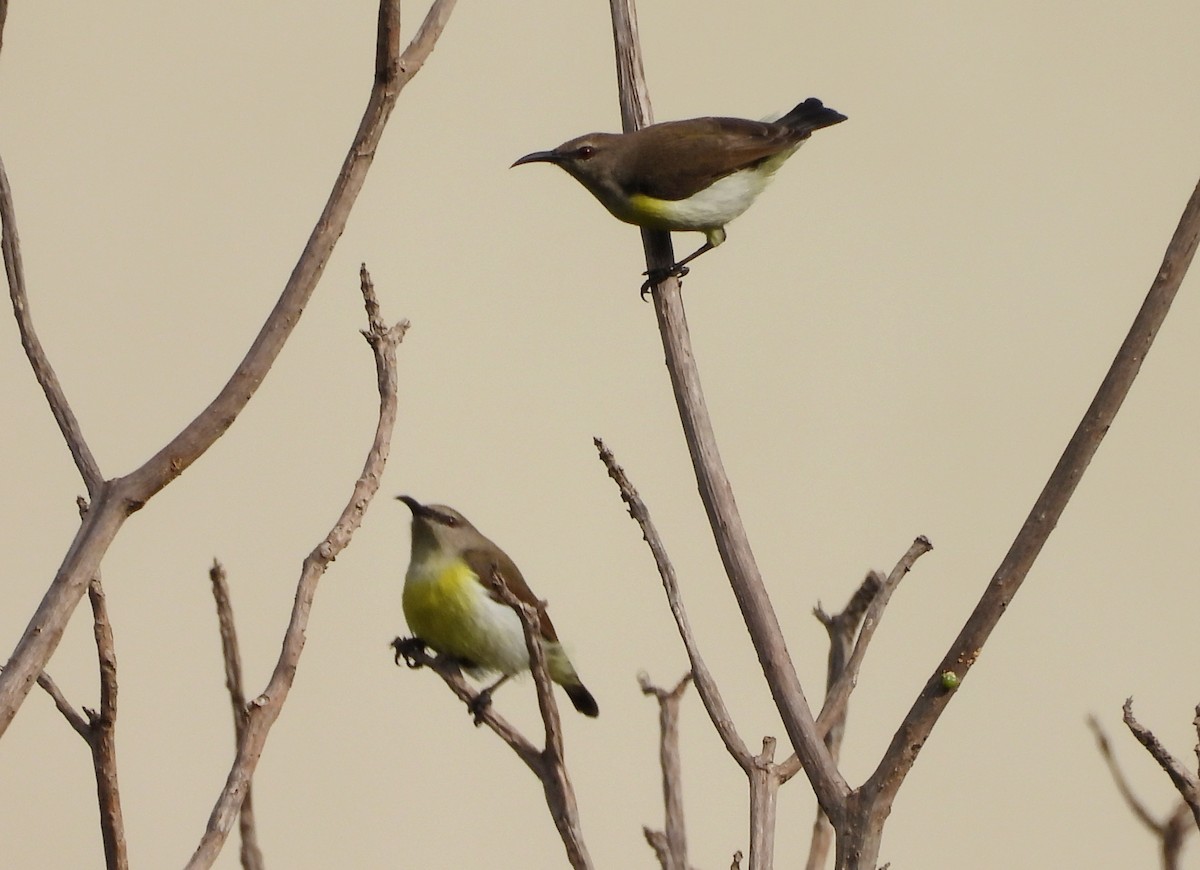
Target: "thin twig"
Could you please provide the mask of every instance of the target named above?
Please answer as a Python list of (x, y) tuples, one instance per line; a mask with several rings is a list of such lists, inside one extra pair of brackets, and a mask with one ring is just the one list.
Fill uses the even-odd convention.
[(1130, 731), (1166, 773), (1192, 812), (1196, 825), (1200, 827), (1200, 780), (1169, 752), (1152, 732), (1135, 719), (1132, 710), (1132, 698), (1128, 698), (1123, 706), (1123, 720)]
[(820, 733), (825, 734), (833, 721), (841, 717), (850, 695), (857, 683), (858, 675), (868, 647), (881, 620), (883, 612), (896, 588), (911, 569), (916, 560), (932, 549), (932, 544), (923, 536), (918, 536), (890, 573), (868, 607), (852, 653), (837, 681), (829, 688), (824, 705), (817, 720), (817, 726)]
[(4, 732), (58, 644), (69, 619), (124, 520), (189, 467), (230, 427), (263, 381), (304, 310), (340, 236), (372, 162), (387, 121), (402, 89), (419, 71), (435, 45), (457, 0), (435, 0), (405, 52), (398, 56), (401, 0), (380, 0), (375, 78), (366, 110), (325, 207), (281, 295), (241, 364), (209, 406), (153, 457), (129, 475), (100, 485), (92, 497), (93, 505), (0, 678), (0, 736)]
[[(327, 567), (349, 543), (376, 492), (389, 452), (398, 406), (397, 348), (409, 325), (406, 320), (390, 328), (375, 324), (365, 334), (374, 356), (380, 401), (376, 431), (361, 474), (355, 483), (351, 496), (334, 526), (325, 538), (304, 560), (289, 621), (278, 660), (265, 690), (248, 705), (246, 726), (225, 784), (209, 818), (205, 832), (186, 867), (191, 870), (210, 867), (219, 853), (237, 816), (271, 728), (278, 717), (288, 696), (305, 642), (305, 633), (317, 586)], [(365, 298), (369, 300), (374, 292), (364, 266), (360, 285)]]
[(1119, 794), (1139, 821), (1157, 835), (1161, 836), (1161, 825), (1153, 816), (1145, 805), (1137, 797), (1114, 756), (1109, 739), (1095, 716), (1089, 716), (1087, 722), (1097, 742), (1098, 749), (1108, 768)]
[[(240, 745), (244, 735), (248, 716), (243, 681), (243, 673), (237, 634), (233, 614), (231, 597), (225, 568), (215, 559), (208, 572), (217, 611), (226, 686), (231, 702), (234, 724), (235, 746)], [(257, 833), (253, 805), (253, 782), (248, 780), (239, 815), (240, 857), (243, 870), (264, 870), (264, 860), (257, 839)]]
[(674, 687), (668, 690), (654, 685), (645, 673), (638, 674), (638, 683), (644, 695), (656, 697), (659, 708), (660, 743), (660, 761), (664, 802), (664, 831), (660, 833), (644, 827), (644, 835), (655, 852), (663, 870), (688, 870), (685, 816), (683, 801), (682, 770), (679, 742), (679, 716), (682, 697), (693, 676), (690, 672), (683, 675)]
[(90, 739), (90, 727), (87, 719), (75, 709), (49, 674), (44, 672), (38, 676), (36, 682), (50, 697), (55, 706), (75, 732), (86, 741)]
[(565, 763), (562, 726), (542, 643), (540, 621), (536, 608), (521, 601), (509, 589), (494, 565), (488, 582), (491, 588), (516, 614), (521, 624), (537, 694), (539, 708), (544, 725), (545, 744), (541, 753), (542, 763), (540, 776), (548, 808), (564, 845), (570, 865), (577, 870), (589, 870), (593, 866), (583, 835), (578, 806)]
[[(90, 496), (95, 497), (104, 479), (88, 445), (55, 371), (35, 330), (30, 310), (11, 188), (2, 159), (0, 160), (0, 240), (9, 288), (10, 299), (24, 349), (36, 379), (46, 398), (52, 413)], [(4, 18), (0, 17), (0, 31)]]
[[(653, 298), (668, 369), (699, 489), (721, 559), (774, 700), (790, 740), (801, 759), (818, 801), (832, 819), (841, 815), (850, 789), (828, 754), (816, 726), (748, 540), (719, 451), (705, 402), (691, 344), (678, 279), (667, 279), (654, 286)], [(627, 132), (646, 125), (650, 115), (634, 22), (633, 0), (612, 0), (617, 58), (629, 57), (630, 61), (617, 63), (623, 128)], [(668, 233), (642, 230), (648, 268), (652, 274), (674, 262)]]
[[(1010, 548), (968, 620), (906, 715), (875, 771), (863, 788), (871, 814), (881, 820), (887, 817), (894, 797), (945, 707), (956, 693), (945, 689), (944, 674), (953, 674), (960, 683), (982, 652), (983, 645), (1013, 599), (1064, 510), (1129, 391), (1180, 286), (1200, 241), (1200, 182), (1191, 195), (1149, 291), (1097, 393)], [(872, 858), (879, 841), (862, 853)]]
[(743, 770), (748, 772), (753, 762), (753, 756), (738, 734), (715, 680), (705, 664), (690, 624), (681, 595), (675, 570), (646, 506), (624, 470), (616, 461), (613, 453), (600, 438), (594, 438), (594, 443), (609, 475), (617, 485), (631, 516), (639, 525), (659, 571), (670, 608), (685, 648), (696, 687), (709, 718), (730, 754)]

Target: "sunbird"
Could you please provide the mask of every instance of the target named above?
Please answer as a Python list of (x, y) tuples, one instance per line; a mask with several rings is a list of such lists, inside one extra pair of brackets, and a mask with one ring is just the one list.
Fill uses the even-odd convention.
[(707, 240), (698, 250), (664, 270), (650, 274), (642, 292), (670, 275), (682, 277), (687, 271), (686, 264), (725, 241), (725, 225), (743, 213), (770, 182), (775, 172), (815, 131), (845, 121), (847, 116), (825, 106), (819, 99), (809, 98), (774, 122), (713, 117), (658, 123), (626, 134), (592, 133), (572, 139), (552, 150), (530, 153), (518, 159), (512, 166), (541, 162), (556, 164), (577, 180), (619, 220), (652, 230), (704, 232)]
[(477, 530), (461, 513), (444, 505), (424, 505), (408, 495), (398, 496), (412, 511), (411, 557), (402, 592), (403, 611), (410, 630), (436, 652), (451, 658), (475, 677), (498, 672), (501, 678), (483, 691), (477, 704), (487, 705), (493, 691), (514, 674), (531, 669), (521, 621), (513, 609), (495, 595), (489, 581), (495, 575), (518, 600), (536, 609), (550, 678), (563, 687), (576, 710), (590, 717), (598, 716), (598, 704), (582, 682), (563, 648), (543, 603), (533, 594), (514, 562), (504, 551)]

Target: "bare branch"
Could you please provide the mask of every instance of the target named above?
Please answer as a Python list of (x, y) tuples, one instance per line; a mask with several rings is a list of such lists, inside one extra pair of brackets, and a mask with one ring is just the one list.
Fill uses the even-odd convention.
[(643, 826), (643, 835), (647, 843), (653, 850), (662, 870), (667, 870), (671, 867), (670, 858), (670, 854), (665, 833), (652, 829), (647, 826)]
[(456, 696), (474, 712), (477, 724), (485, 724), (504, 741), (540, 780), (543, 776), (543, 760), (541, 751), (522, 735), (519, 730), (496, 712), (494, 704), (480, 704), (480, 695), (463, 676), (460, 667), (452, 659), (433, 655), (421, 644), (413, 643), (417, 639), (397, 637), (391, 645), (396, 652), (397, 665), (403, 658), (410, 668), (428, 667), (441, 678)]
[(1132, 698), (1128, 698), (1123, 706), (1123, 719), (1130, 731), (1168, 775), (1183, 799), (1189, 807), (1198, 826), (1200, 826), (1200, 780), (1175, 758), (1170, 753), (1150, 730), (1137, 721), (1132, 712)]
[(715, 681), (702, 658), (683, 603), (676, 573), (648, 510), (623, 468), (617, 463), (613, 454), (600, 438), (595, 438), (594, 443), (610, 476), (616, 483), (632, 517), (639, 525), (654, 558), (663, 583), (669, 605), (688, 656), (692, 674), (699, 694), (712, 723), (732, 757), (747, 773), (752, 765), (752, 755), (738, 734)]
[(1182, 850), (1188, 836), (1196, 827), (1190, 808), (1186, 801), (1180, 800), (1171, 816), (1166, 820), (1160, 842), (1160, 855), (1163, 865), (1163, 870), (1179, 870), (1181, 863)]
[(97, 486), (91, 508), (53, 580), (0, 677), (0, 735), (4, 732), (58, 644), (66, 624), (124, 520), (190, 466), (229, 428), (261, 384), (301, 315), (346, 224), (351, 209), (363, 185), (387, 121), (400, 93), (428, 58), (457, 0), (436, 0), (404, 53), (398, 57), (400, 0), (380, 0), (375, 79), (366, 111), (323, 211), (275, 307), (237, 370), (210, 405), (152, 458), (128, 476)]
[(765, 736), (762, 742), (762, 750), (754, 759), (754, 763), (749, 772), (750, 834), (749, 865), (751, 870), (771, 870), (775, 867), (774, 856), (778, 790), (782, 782), (779, 766), (773, 761), (777, 743), (775, 737)]
[[(191, 870), (210, 867), (219, 853), (238, 813), (269, 733), (287, 698), (305, 642), (305, 632), (317, 586), (327, 567), (349, 543), (376, 492), (389, 452), (398, 406), (396, 350), (408, 327), (406, 320), (390, 328), (375, 323), (365, 335), (374, 355), (380, 399), (377, 428), (361, 474), (337, 522), (326, 537), (304, 560), (292, 610), (279, 658), (265, 690), (248, 705), (246, 726), (225, 785), (211, 813), (204, 835), (186, 867)], [(373, 304), (373, 290), (364, 266), (361, 272), (363, 296), (369, 307)]]
[(115, 728), (117, 712), (117, 699), (116, 660), (113, 634), (107, 611), (106, 599), (98, 574), (89, 584), (88, 593), (93, 613), (93, 628), (99, 663), (100, 687), (100, 712), (90, 716), (88, 741), (92, 751), (96, 779), (102, 836), (108, 870), (125, 870), (128, 866), (128, 855), (121, 807), (116, 757)]
[(1200, 238), (1200, 183), (1192, 193), (1148, 293), (1098, 391), (1009, 550), (970, 617), (920, 693), (863, 790), (880, 796), (869, 801), (877, 818), (886, 818), (896, 793), (941, 714), (955, 693), (944, 688), (944, 674), (953, 674), (960, 682), (979, 656), (986, 641), (1016, 593), (1055, 526), (1130, 389), (1188, 269)]
[(1148, 809), (1136, 796), (1114, 756), (1109, 739), (1095, 716), (1089, 716), (1087, 722), (1097, 742), (1098, 749), (1109, 770), (1119, 794), (1139, 821), (1158, 836), (1162, 835), (1162, 826), (1153, 816)]
[(86, 741), (90, 739), (90, 727), (87, 719), (74, 708), (48, 673), (44, 672), (38, 676), (36, 683), (49, 695), (56, 707), (76, 733)]
[[(244, 736), (248, 717), (243, 682), (243, 677), (239, 646), (233, 615), (231, 598), (225, 570), (218, 560), (214, 559), (209, 575), (216, 607), (226, 683), (233, 711), (235, 746), (240, 745)], [(253, 804), (253, 792), (252, 781), (247, 782), (239, 815), (240, 857), (243, 870), (263, 870), (264, 862), (261, 850), (258, 844)]]
[(540, 620), (536, 609), (522, 602), (508, 589), (497, 567), (493, 567), (488, 583), (502, 601), (514, 610), (521, 624), (537, 693), (539, 708), (545, 729), (545, 745), (541, 754), (542, 760), (540, 777), (548, 807), (564, 845), (570, 865), (577, 870), (586, 870), (593, 866), (583, 836), (577, 803), (565, 763), (561, 722), (541, 640)]
[[(820, 805), (834, 818), (841, 815), (850, 789), (829, 756), (820, 737), (755, 560), (720, 455), (703, 396), (677, 279), (665, 279), (654, 287), (653, 298), (671, 381), (701, 496), (721, 559), (756, 651), (767, 682), (791, 742), (802, 761)], [(649, 122), (648, 100), (641, 99), (646, 92), (635, 28), (632, 0), (611, 0), (617, 56), (631, 58), (630, 62), (618, 64), (623, 129), (628, 132)], [(650, 273), (667, 268), (674, 260), (668, 233), (642, 230)]]
[[(826, 629), (830, 639), (830, 650), (827, 658), (826, 703), (828, 707), (830, 694), (843, 675), (854, 648), (854, 639), (870, 605), (877, 597), (886, 581), (878, 572), (870, 571), (860, 584), (843, 610), (834, 616), (829, 614), (818, 604), (813, 613)], [(820, 870), (825, 867), (834, 837), (832, 826), (823, 811), (817, 807), (805, 870)], [(825, 742), (833, 759), (837, 761), (845, 731), (846, 706), (843, 702), (839, 715), (818, 717), (818, 729), (822, 728), (822, 718), (826, 720)], [(799, 758), (793, 753), (779, 768), (779, 777), (782, 784), (800, 770)]]
[(829, 688), (824, 705), (817, 721), (818, 732), (825, 735), (834, 721), (842, 717), (851, 692), (857, 683), (858, 675), (867, 650), (891, 596), (917, 559), (932, 549), (932, 544), (923, 536), (919, 536), (896, 565), (871, 601), (866, 613), (852, 653), (837, 681)]
[[(36, 379), (41, 387), (78, 470), (90, 495), (94, 497), (104, 479), (83, 435), (81, 428), (66, 398), (65, 393), (35, 330), (30, 312), (21, 252), (11, 188), (2, 159), (0, 161), (0, 240), (9, 288), (10, 299), (24, 349)], [(4, 23), (0, 17), (0, 29)]]
[(660, 835), (644, 827), (644, 834), (654, 850), (664, 870), (688, 870), (686, 829), (683, 801), (682, 768), (679, 747), (679, 714), (682, 697), (692, 677), (691, 672), (682, 676), (674, 688), (667, 690), (653, 685), (645, 673), (638, 675), (639, 685), (644, 695), (652, 695), (657, 699), (659, 708), (660, 742), (660, 760), (665, 812), (664, 832)]
[(1087, 720), (1097, 742), (1098, 749), (1108, 768), (1119, 793), (1136, 818), (1154, 834), (1159, 844), (1159, 851), (1164, 870), (1178, 870), (1183, 845), (1190, 831), (1195, 830), (1190, 809), (1186, 801), (1180, 801), (1170, 815), (1160, 821), (1156, 820), (1147, 807), (1137, 798), (1116, 759), (1107, 735), (1095, 716), (1089, 716)]

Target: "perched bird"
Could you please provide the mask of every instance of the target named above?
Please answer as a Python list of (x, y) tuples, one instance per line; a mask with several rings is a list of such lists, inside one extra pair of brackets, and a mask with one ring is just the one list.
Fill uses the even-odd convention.
[(660, 273), (651, 274), (643, 290), (671, 275), (686, 275), (686, 264), (725, 241), (725, 225), (745, 211), (766, 186), (777, 170), (815, 130), (843, 122), (847, 117), (811, 97), (774, 122), (709, 117), (655, 124), (627, 134), (592, 133), (570, 140), (552, 150), (531, 153), (518, 159), (512, 166), (538, 162), (557, 164), (584, 186), (619, 220), (654, 230), (704, 232), (708, 240), (699, 249)]
[(550, 679), (562, 686), (577, 710), (590, 717), (598, 716), (598, 704), (582, 683), (562, 646), (544, 606), (531, 591), (517, 567), (504, 551), (473, 527), (458, 511), (443, 505), (423, 505), (410, 496), (398, 496), (412, 511), (411, 556), (402, 594), (403, 610), (411, 632), (436, 652), (451, 657), (475, 676), (498, 671), (500, 679), (480, 694), (485, 705), (496, 688), (510, 677), (531, 667), (520, 619), (511, 607), (499, 600), (490, 587), (490, 578), (497, 574), (513, 596), (537, 610)]

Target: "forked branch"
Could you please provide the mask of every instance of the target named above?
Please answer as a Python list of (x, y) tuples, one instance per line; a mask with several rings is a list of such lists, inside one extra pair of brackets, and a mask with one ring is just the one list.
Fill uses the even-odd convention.
[[(241, 363), (211, 404), (153, 457), (129, 475), (95, 486), (89, 511), (48, 590), (0, 676), (0, 736), (4, 732), (58, 644), (67, 623), (102, 558), (127, 517), (188, 468), (230, 427), (263, 381), (304, 310), (345, 227), (351, 209), (363, 185), (387, 121), (401, 91), (422, 66), (432, 50), (457, 0), (435, 0), (422, 25), (404, 52), (399, 54), (400, 0), (380, 0), (375, 75), (367, 108), (325, 207), (276, 305)], [(15, 239), (6, 181), (0, 188), (0, 211), (5, 239)], [(16, 282), (12, 268), (8, 269), (10, 292), (24, 301), (24, 286)], [(91, 490), (92, 472), (81, 468)], [(68, 434), (73, 451), (77, 448)]]

